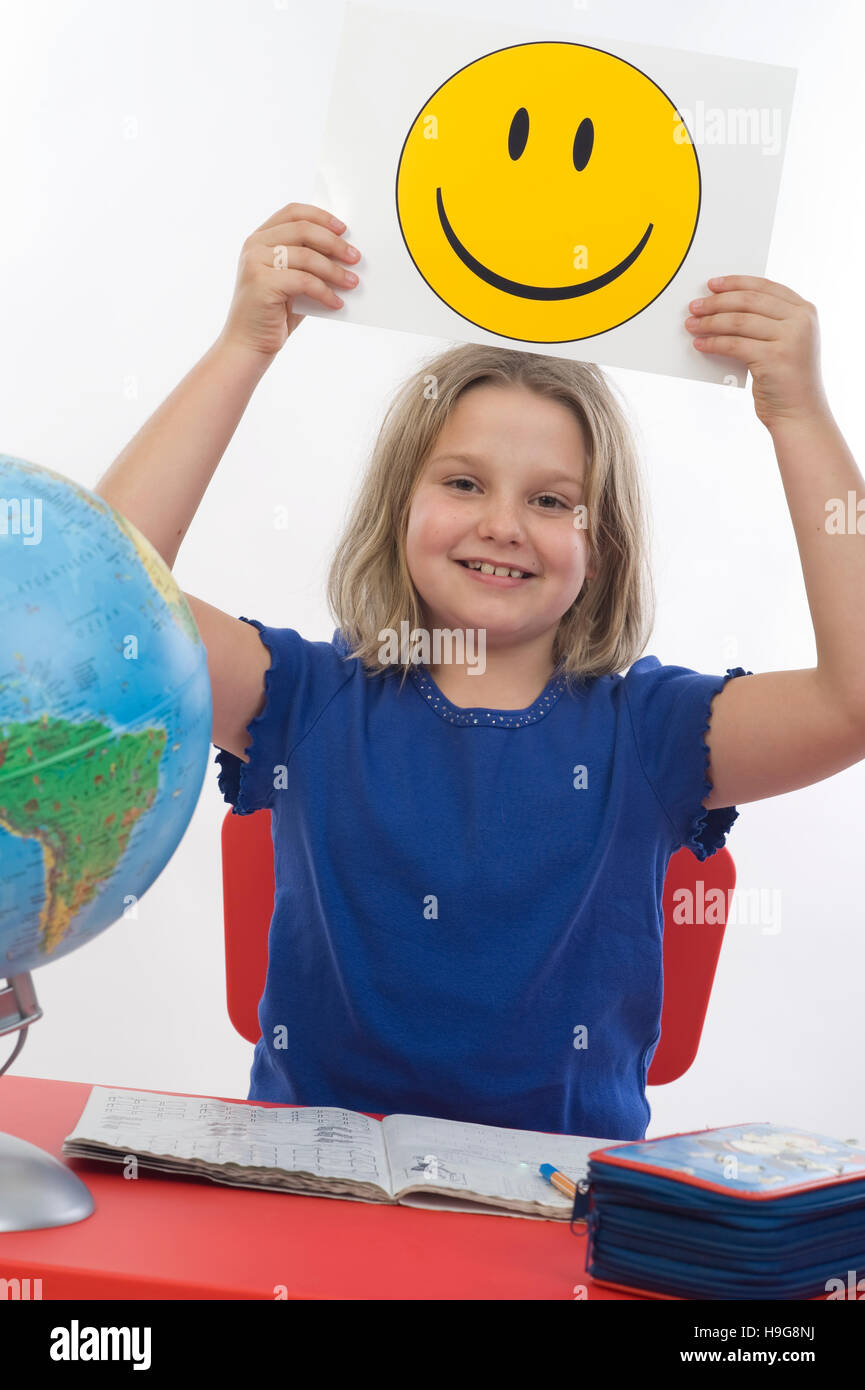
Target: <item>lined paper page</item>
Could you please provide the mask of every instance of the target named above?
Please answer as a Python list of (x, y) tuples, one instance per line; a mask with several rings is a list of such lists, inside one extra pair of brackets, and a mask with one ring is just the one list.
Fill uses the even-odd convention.
[(540, 1164), (551, 1164), (575, 1182), (587, 1176), (588, 1153), (614, 1141), (602, 1138), (556, 1135), (409, 1115), (391, 1115), (382, 1120), (395, 1195), (409, 1187), (425, 1185), (459, 1195), (465, 1192), (531, 1202), (571, 1210), (571, 1200), (551, 1185), (538, 1171)]
[(111, 1147), (123, 1153), (162, 1155), (188, 1160), (308, 1173), (321, 1177), (371, 1182), (391, 1193), (388, 1162), (380, 1122), (355, 1112), (331, 1107), (265, 1107), (206, 1098), (161, 1095), (156, 1093), (94, 1086), (78, 1123), (65, 1142)]

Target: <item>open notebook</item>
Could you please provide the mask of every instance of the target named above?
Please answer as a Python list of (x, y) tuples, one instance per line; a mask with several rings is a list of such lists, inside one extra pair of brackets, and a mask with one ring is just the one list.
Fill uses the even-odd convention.
[(612, 1141), (397, 1114), (376, 1120), (354, 1111), (325, 1107), (269, 1107), (214, 1099), (94, 1086), (76, 1127), (63, 1143), (63, 1155), (121, 1163), (134, 1154), (142, 1167), (204, 1177), (228, 1185), (373, 1202), (398, 1203), (408, 1206), (568, 1221), (572, 1214), (572, 1200), (550, 1185), (538, 1172), (540, 1163), (550, 1163), (575, 1182), (586, 1178), (588, 1152)]

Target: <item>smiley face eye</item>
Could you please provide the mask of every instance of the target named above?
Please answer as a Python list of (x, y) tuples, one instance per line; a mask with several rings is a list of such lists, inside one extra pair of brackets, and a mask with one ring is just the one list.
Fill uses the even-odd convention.
[(578, 172), (582, 172), (586, 167), (592, 152), (594, 137), (593, 123), (588, 117), (581, 121), (575, 136), (573, 150), (573, 160), (575, 168)]
[(509, 154), (512, 160), (517, 160), (523, 152), (527, 142), (529, 126), (529, 117), (526, 108), (522, 107), (514, 115), (509, 129), (508, 142)]

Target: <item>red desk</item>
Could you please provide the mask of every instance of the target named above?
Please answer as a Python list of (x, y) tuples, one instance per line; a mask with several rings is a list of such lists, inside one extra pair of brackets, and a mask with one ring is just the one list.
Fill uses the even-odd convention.
[(593, 1284), (584, 1273), (586, 1238), (573, 1235), (568, 1223), (438, 1211), (239, 1189), (141, 1169), (137, 1180), (124, 1179), (121, 1166), (63, 1157), (60, 1148), (82, 1112), (91, 1086), (10, 1075), (0, 1076), (0, 1129), (34, 1143), (63, 1160), (88, 1186), (96, 1203), (94, 1213), (84, 1221), (58, 1228), (0, 1234), (0, 1278), (42, 1278), (42, 1299), (275, 1299), (274, 1286), (285, 1286), (289, 1299), (498, 1299), (573, 1300), (573, 1285), (586, 1284), (589, 1299), (617, 1299), (626, 1297)]

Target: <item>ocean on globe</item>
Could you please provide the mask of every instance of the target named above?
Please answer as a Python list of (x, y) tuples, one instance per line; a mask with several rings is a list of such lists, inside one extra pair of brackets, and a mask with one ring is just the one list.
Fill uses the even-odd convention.
[(32, 970), (85, 944), (121, 917), (135, 915), (134, 906), (167, 865), (184, 834), (197, 803), (209, 757), (212, 711), (205, 650), (189, 606), (164, 561), (143, 535), (103, 499), (58, 473), (0, 454), (0, 979)]

